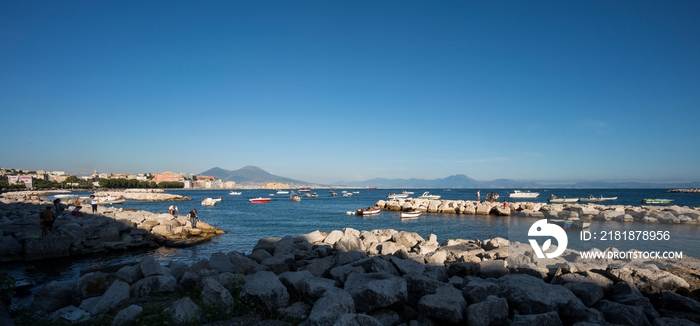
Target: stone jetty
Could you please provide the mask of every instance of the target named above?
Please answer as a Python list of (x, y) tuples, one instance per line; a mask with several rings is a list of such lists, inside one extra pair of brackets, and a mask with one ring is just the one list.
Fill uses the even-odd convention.
[(375, 204), (383, 210), (392, 211), (411, 211), (416, 210), (431, 213), (481, 215), (492, 215), (557, 219), (579, 218), (583, 220), (634, 222), (649, 223), (684, 224), (700, 224), (700, 207), (692, 207), (672, 205), (668, 206), (651, 206), (605, 205), (589, 203), (585, 204), (555, 204), (524, 202), (503, 203), (493, 202), (482, 202), (459, 200), (434, 200), (412, 199), (388, 200), (390, 201), (380, 200)]
[(189, 197), (180, 195), (174, 194), (165, 193), (161, 191), (151, 191), (136, 189), (128, 189), (124, 191), (103, 191), (95, 192), (94, 195), (98, 197), (104, 197), (121, 198), (131, 200), (155, 202), (166, 201), (181, 201), (192, 200)]
[[(84, 274), (77, 280), (49, 283), (35, 293), (31, 311), (44, 313), (54, 320), (73, 322), (92, 321), (96, 324), (117, 325), (146, 323), (149, 317), (146, 310), (163, 312), (156, 316), (171, 324), (256, 325), (286, 325), (291, 323), (305, 325), (451, 325), (696, 325), (700, 320), (700, 281), (696, 278), (700, 261), (688, 257), (680, 261), (598, 261), (597, 268), (586, 268), (574, 261), (557, 267), (530, 259), (531, 255), (521, 253), (522, 244), (499, 238), (479, 240), (447, 239), (440, 244), (434, 234), (425, 239), (415, 233), (392, 230), (361, 231), (347, 228), (328, 233), (317, 231), (301, 235), (260, 239), (250, 254), (235, 252), (218, 252), (190, 266), (173, 260), (163, 266), (150, 257), (113, 271), (94, 271)], [(576, 255), (577, 251), (567, 250), (563, 256)]]
[(199, 222), (196, 228), (192, 228), (185, 216), (174, 217), (168, 214), (158, 214), (145, 211), (136, 211), (108, 205), (99, 205), (96, 213), (92, 213), (89, 204), (82, 208), (82, 216), (74, 216), (70, 213), (74, 207), (68, 205), (55, 222), (56, 233), (40, 238), (39, 213), (54, 204), (49, 200), (37, 200), (23, 201), (21, 197), (0, 198), (0, 262), (17, 261), (28, 261), (78, 256), (97, 253), (164, 246), (182, 247), (204, 242), (225, 232), (204, 222)]
[(700, 193), (700, 188), (681, 188), (677, 189), (671, 189), (666, 192), (670, 193)]

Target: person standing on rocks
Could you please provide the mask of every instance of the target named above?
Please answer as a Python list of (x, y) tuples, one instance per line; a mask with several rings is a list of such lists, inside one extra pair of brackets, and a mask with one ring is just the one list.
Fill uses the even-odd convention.
[(48, 233), (47, 230), (50, 230), (52, 234), (54, 233), (55, 229), (53, 226), (56, 216), (54, 212), (53, 211), (51, 206), (47, 206), (45, 211), (41, 212), (40, 215), (40, 226), (42, 230), (42, 236), (47, 236)]
[(177, 216), (179, 217), (180, 213), (178, 207), (174, 205), (171, 205), (168, 210), (169, 214), (173, 216), (173, 217), (175, 216), (175, 212), (177, 212)]
[(477, 200), (477, 202), (480, 202), (480, 190), (478, 190), (476, 194)]
[(98, 201), (94, 194), (89, 197), (89, 203), (91, 204), (92, 208), (92, 213), (96, 213), (97, 211)]
[(187, 214), (187, 219), (191, 222), (191, 226), (192, 228), (196, 228), (196, 225), (199, 220), (198, 217), (196, 210), (197, 209), (194, 209)]
[(55, 210), (55, 215), (60, 217), (64, 209), (63, 204), (61, 204), (61, 200), (62, 199), (58, 198), (53, 201), (53, 202)]

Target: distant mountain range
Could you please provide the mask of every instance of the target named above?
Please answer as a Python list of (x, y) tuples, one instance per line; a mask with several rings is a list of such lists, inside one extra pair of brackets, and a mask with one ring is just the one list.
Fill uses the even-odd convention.
[[(568, 184), (551, 184), (529, 181), (519, 181), (508, 179), (498, 179), (490, 181), (477, 181), (463, 174), (458, 174), (439, 179), (394, 179), (378, 178), (362, 181), (345, 182), (341, 181), (327, 186), (375, 187), (392, 189), (403, 188), (452, 188), (457, 189), (461, 188), (474, 189), (478, 188), (491, 189), (533, 189), (556, 188), (688, 188), (700, 188), (700, 182), (675, 183), (671, 182), (662, 183), (644, 182), (611, 182), (593, 181), (579, 182)], [(274, 175), (256, 166), (246, 166), (237, 170), (227, 170), (216, 167), (200, 173), (202, 175), (211, 175), (224, 181), (233, 181), (239, 184), (260, 184), (268, 182), (286, 183), (294, 186), (307, 185), (317, 185), (317, 184)]]
[(202, 175), (210, 175), (220, 179), (223, 181), (233, 181), (240, 185), (251, 184), (262, 184), (268, 182), (286, 183), (292, 185), (309, 185), (310, 183), (274, 175), (258, 167), (249, 165), (236, 170), (227, 170), (217, 167), (208, 170), (199, 174)]

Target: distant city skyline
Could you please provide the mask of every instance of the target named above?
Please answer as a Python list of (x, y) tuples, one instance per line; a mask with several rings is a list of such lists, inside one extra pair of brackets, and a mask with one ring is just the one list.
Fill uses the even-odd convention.
[(417, 1), (287, 2), (26, 2), (0, 1), (0, 99), (3, 125), (0, 129), (0, 167), (58, 170), (73, 174), (89, 174), (94, 170), (118, 173), (202, 172), (214, 167), (234, 170), (250, 164), (284, 177), (322, 184), (374, 179), (437, 179), (461, 173), (479, 181), (501, 179), (554, 182), (605, 181), (687, 182), (700, 180), (700, 35), (699, 2), (656, 3), (635, 1), (562, 3), (540, 2), (421, 2)]

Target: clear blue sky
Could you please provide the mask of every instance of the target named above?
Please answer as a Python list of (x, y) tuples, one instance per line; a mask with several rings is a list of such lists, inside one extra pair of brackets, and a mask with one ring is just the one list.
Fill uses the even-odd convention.
[(71, 173), (110, 172), (202, 172), (216, 166), (231, 170), (252, 164), (278, 175), (317, 183), (364, 180), (377, 177), (434, 179), (462, 173), (481, 181), (503, 178), (544, 181), (563, 180), (700, 180), (700, 1), (649, 1), (278, 1), (7, 1), (0, 1), (0, 167), (61, 170)]

